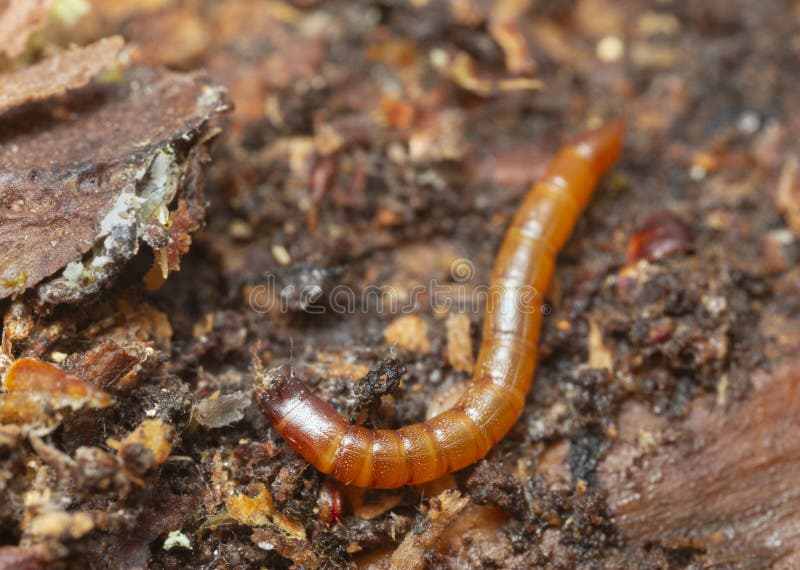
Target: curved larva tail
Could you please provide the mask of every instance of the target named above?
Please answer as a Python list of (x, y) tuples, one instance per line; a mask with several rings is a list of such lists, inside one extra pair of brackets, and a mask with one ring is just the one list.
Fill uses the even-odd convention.
[(619, 157), (626, 129), (626, 124), (621, 118), (608, 122), (596, 129), (587, 132), (578, 137), (570, 146), (575, 148), (578, 154), (584, 156), (593, 163), (594, 170), (602, 176), (615, 164)]
[(582, 135), (558, 153), (540, 181), (536, 183), (523, 201), (510, 226), (496, 258), (484, 320), (483, 339), (472, 384), (453, 407), (432, 419), (395, 430), (372, 430), (350, 424), (326, 402), (312, 392), (294, 375), (282, 378), (265, 376), (258, 390), (259, 403), (280, 435), (317, 469), (347, 484), (387, 488), (429, 481), (481, 459), (508, 431), (520, 415), (534, 374), (542, 315), (541, 306), (555, 263), (556, 255), (568, 238), (581, 211), (589, 200), (600, 178), (616, 161), (620, 152), (625, 128), (623, 121), (614, 121)]

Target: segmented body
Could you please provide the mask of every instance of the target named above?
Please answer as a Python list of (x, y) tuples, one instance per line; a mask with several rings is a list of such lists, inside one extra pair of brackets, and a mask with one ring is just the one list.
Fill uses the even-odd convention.
[[(600, 178), (615, 162), (620, 151), (624, 130), (622, 122), (613, 122), (583, 135), (560, 151), (548, 168), (543, 178), (533, 186), (515, 215), (496, 258), (483, 327), (483, 341), (476, 364), (473, 382), (452, 408), (426, 421), (393, 430), (374, 430), (351, 424), (294, 376), (269, 379), (259, 389), (259, 402), (280, 435), (317, 469), (346, 484), (365, 487), (390, 488), (426, 482), (467, 466), (480, 459), (504, 436), (520, 416), (535, 370), (542, 315), (541, 305), (552, 275), (557, 254), (568, 239), (582, 210), (588, 202)], [(538, 293), (531, 299), (530, 291)]]

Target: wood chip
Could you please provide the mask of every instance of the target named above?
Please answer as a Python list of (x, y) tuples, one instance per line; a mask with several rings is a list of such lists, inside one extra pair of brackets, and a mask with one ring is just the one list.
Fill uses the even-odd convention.
[(318, 374), (336, 377), (341, 377), (349, 381), (354, 382), (366, 376), (370, 369), (368, 365), (357, 362), (351, 361), (351, 355), (337, 353), (317, 352), (317, 362), (310, 365), (313, 370)]
[(164, 463), (170, 455), (176, 436), (174, 428), (159, 419), (152, 420), (148, 419), (143, 421), (138, 427), (120, 442), (109, 440), (108, 445), (118, 451), (121, 456), (125, 456), (128, 450), (138, 445), (143, 447), (151, 453), (156, 466)]
[(588, 342), (589, 346), (589, 360), (588, 364), (590, 368), (613, 370), (613, 356), (603, 342), (602, 333), (596, 322), (590, 319), (590, 329)]
[[(460, 553), (459, 558), (466, 567), (479, 567), (491, 564), (486, 561), (508, 561), (513, 560), (514, 553), (512, 544), (505, 530), (507, 526), (510, 516), (497, 507), (469, 504), (446, 530), (437, 543), (437, 550), (443, 553), (455, 551)], [(516, 567), (512, 562), (508, 567)]]
[(353, 513), (359, 518), (366, 520), (370, 520), (380, 516), (400, 504), (402, 500), (402, 496), (396, 493), (386, 492), (376, 493), (373, 489), (357, 488), (345, 488), (344, 490), (353, 509)]
[(94, 522), (91, 515), (84, 512), (70, 513), (63, 511), (54, 511), (40, 514), (33, 518), (28, 524), (26, 530), (30, 534), (38, 537), (53, 538), (78, 539), (94, 529)]
[(106, 407), (112, 403), (112, 399), (110, 395), (95, 385), (70, 374), (52, 364), (28, 358), (22, 358), (15, 361), (7, 371), (3, 383), (9, 394), (30, 393), (48, 396), (49, 403), (55, 408), (70, 406), (74, 409), (87, 405), (91, 407), (100, 408)]
[(470, 330), (470, 319), (465, 313), (449, 313), (445, 324), (447, 333), (447, 350), (448, 360), (453, 368), (460, 372), (472, 373), (474, 369), (474, 360)]
[(458, 491), (453, 490), (443, 492), (432, 500), (424, 525), (415, 525), (414, 529), (408, 533), (391, 557), (391, 567), (412, 570), (422, 569), (425, 565), (425, 552), (435, 546), (447, 528), (467, 505), (470, 500), (461, 497)]
[(414, 315), (405, 315), (397, 318), (384, 329), (383, 335), (387, 343), (396, 345), (399, 348), (422, 354), (427, 353), (430, 349), (430, 342), (428, 338), (428, 328), (427, 324), (421, 317)]
[(4, 53), (11, 58), (15, 58), (22, 54), (27, 47), (29, 38), (44, 24), (47, 19), (50, 8), (51, 0), (9, 0), (0, 16), (0, 54)]
[(273, 523), (289, 537), (296, 539), (306, 539), (305, 528), (299, 523), (284, 515), (275, 508), (274, 501), (269, 489), (259, 484), (256, 496), (252, 497), (242, 494), (235, 494), (225, 499), (225, 503), (228, 514), (235, 520), (245, 525), (254, 527), (263, 526)]
[(111, 36), (84, 47), (68, 50), (32, 65), (0, 75), (0, 114), (16, 106), (33, 101), (46, 99), (83, 86), (109, 66), (117, 57), (125, 42), (121, 36)]

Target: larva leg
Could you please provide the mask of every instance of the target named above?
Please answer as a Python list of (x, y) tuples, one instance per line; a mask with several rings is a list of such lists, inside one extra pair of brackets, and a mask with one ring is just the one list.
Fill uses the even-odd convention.
[(571, 234), (580, 212), (588, 202), (600, 177), (614, 164), (620, 151), (624, 130), (622, 122), (613, 122), (585, 134), (563, 149), (552, 162), (541, 181), (537, 182), (523, 201), (509, 228), (496, 259), (484, 321), (483, 338), (472, 384), (452, 408), (429, 420), (395, 430), (373, 430), (351, 425), (326, 402), (314, 394), (294, 375), (283, 378), (266, 375), (258, 389), (259, 403), (280, 435), (317, 469), (347, 484), (387, 488), (433, 480), (448, 472), (460, 469), (480, 459), (504, 436), (519, 417), (534, 374), (541, 323), (541, 305), (553, 272), (557, 255)]

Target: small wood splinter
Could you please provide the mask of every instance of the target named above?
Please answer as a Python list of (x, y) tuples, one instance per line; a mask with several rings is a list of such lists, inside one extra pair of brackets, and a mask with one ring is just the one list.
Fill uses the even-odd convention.
[[(621, 121), (614, 121), (583, 135), (559, 152), (541, 180), (535, 184), (516, 213), (498, 253), (493, 271), (483, 328), (483, 339), (472, 383), (452, 408), (426, 421), (393, 430), (374, 430), (351, 424), (325, 401), (313, 393), (294, 375), (264, 374), (258, 392), (259, 403), (279, 434), (318, 470), (346, 484), (363, 487), (390, 488), (427, 482), (467, 466), (484, 457), (495, 443), (501, 440), (520, 416), (535, 370), (542, 316), (541, 306), (553, 272), (556, 256), (569, 237), (581, 211), (588, 202), (599, 180), (618, 159), (625, 128)], [(519, 298), (534, 290), (537, 294), (524, 310), (519, 309)]]

